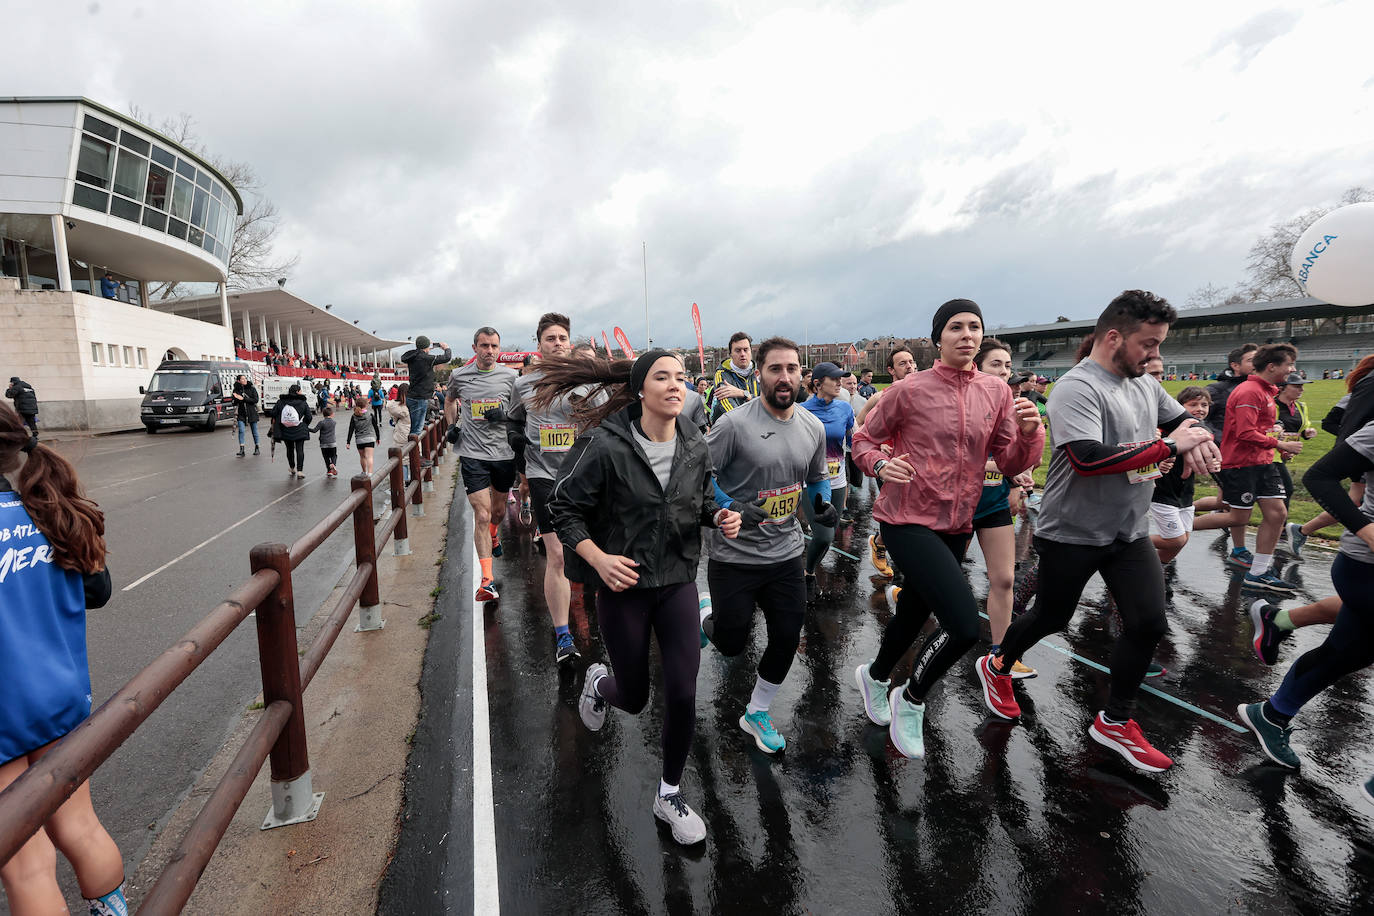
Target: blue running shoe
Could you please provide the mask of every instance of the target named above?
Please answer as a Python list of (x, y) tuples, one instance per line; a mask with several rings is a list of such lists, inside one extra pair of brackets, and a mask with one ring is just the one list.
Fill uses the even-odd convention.
[(1374, 804), (1374, 776), (1371, 776), (1369, 780), (1362, 784), (1361, 791), (1365, 798)]
[(1300, 558), (1302, 549), (1309, 537), (1301, 532), (1301, 524), (1290, 522), (1286, 524), (1285, 529), (1288, 536), (1288, 547), (1290, 552), (1294, 558)]
[(556, 662), (560, 665), (568, 664), (580, 656), (571, 633), (558, 634), (556, 649)]
[(700, 631), (700, 646), (703, 650), (709, 643), (709, 638), (704, 629), (704, 624), (705, 620), (712, 615), (712, 603), (710, 594), (699, 597)]
[(1289, 746), (1289, 737), (1294, 729), (1274, 724), (1263, 713), (1264, 702), (1259, 702), (1251, 704), (1238, 704), (1237, 709), (1238, 717), (1258, 738), (1262, 751), (1268, 759), (1281, 766), (1292, 769), (1298, 769), (1301, 761)]
[(1232, 549), (1226, 559), (1226, 563), (1233, 566), (1245, 569), (1249, 569), (1252, 565), (1253, 561), (1253, 554), (1247, 549), (1243, 547), (1237, 547)]
[(924, 754), (923, 721), (924, 717), (924, 704), (918, 705), (909, 702), (902, 697), (903, 686), (898, 686), (893, 688), (889, 698), (891, 713), (891, 722), (889, 726), (889, 735), (893, 744), (902, 755), (908, 758), (922, 758)]
[(767, 710), (762, 710), (757, 712), (744, 714), (739, 720), (739, 724), (743, 731), (751, 736), (760, 750), (770, 754), (783, 750), (785, 746), (785, 740), (777, 731)]
[(1298, 588), (1293, 584), (1281, 579), (1272, 573), (1267, 572), (1259, 575), (1247, 571), (1242, 584), (1243, 588), (1268, 591), (1283, 594), (1293, 594)]

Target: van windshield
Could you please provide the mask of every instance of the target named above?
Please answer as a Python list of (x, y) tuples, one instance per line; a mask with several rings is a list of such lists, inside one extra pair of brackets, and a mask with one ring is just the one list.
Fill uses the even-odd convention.
[(201, 392), (208, 389), (211, 373), (204, 371), (179, 370), (157, 371), (147, 389), (151, 392), (176, 391), (194, 391)]

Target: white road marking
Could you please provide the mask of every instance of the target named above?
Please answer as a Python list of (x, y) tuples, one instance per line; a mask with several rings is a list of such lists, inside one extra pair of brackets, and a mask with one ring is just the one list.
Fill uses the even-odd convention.
[(122, 591), (130, 591), (233, 530), (242, 525), (289, 497), (297, 494), (300, 490), (293, 490), (281, 496), (247, 516), (243, 518), (165, 564), (125, 586)]
[(225, 459), (231, 457), (230, 455), (217, 455), (175, 467), (153, 472), (147, 474), (121, 480), (91, 488), (90, 492), (92, 492), (123, 485), (191, 467), (210, 461)]
[[(483, 621), (483, 605), (474, 598), (472, 618), (473, 726), (473, 863), (474, 913), (499, 915), (499, 892), (497, 855), (494, 822), (494, 804), (491, 765), (488, 702)], [(479, 578), (480, 563), (474, 543), (469, 539), (474, 582)]]

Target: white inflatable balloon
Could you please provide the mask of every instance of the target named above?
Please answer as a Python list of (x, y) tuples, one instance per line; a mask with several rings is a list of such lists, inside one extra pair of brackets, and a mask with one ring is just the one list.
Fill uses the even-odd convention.
[(1336, 305), (1353, 307), (1374, 304), (1374, 202), (1362, 202), (1341, 207), (1320, 218), (1305, 231), (1296, 244), (1290, 259), (1292, 274), (1308, 295)]

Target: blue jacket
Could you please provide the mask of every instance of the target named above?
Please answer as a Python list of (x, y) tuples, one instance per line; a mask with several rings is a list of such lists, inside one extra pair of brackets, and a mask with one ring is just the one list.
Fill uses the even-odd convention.
[(63, 737), (91, 713), (91, 692), (86, 643), (86, 609), (108, 602), (110, 589), (108, 571), (88, 576), (61, 568), (53, 562), (51, 545), (35, 525), (9, 482), (0, 476), (0, 672), (4, 672), (5, 688), (4, 702), (0, 704), (0, 765)]

